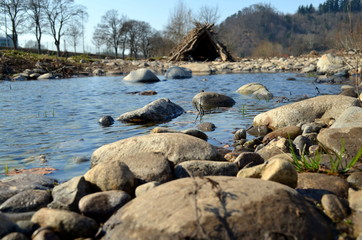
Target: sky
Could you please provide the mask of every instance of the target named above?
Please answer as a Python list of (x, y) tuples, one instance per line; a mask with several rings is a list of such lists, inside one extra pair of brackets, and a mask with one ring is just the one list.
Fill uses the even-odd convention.
[[(178, 3), (180, 0), (95, 0), (75, 0), (75, 4), (80, 4), (85, 6), (89, 15), (88, 20), (85, 24), (85, 40), (86, 50), (93, 48), (91, 41), (95, 26), (100, 22), (102, 16), (109, 10), (113, 9), (118, 10), (119, 15), (125, 15), (130, 19), (148, 22), (155, 30), (163, 30), (167, 23), (170, 14)], [(256, 0), (182, 0), (186, 6), (196, 13), (203, 6), (208, 6), (213, 7), (217, 6), (220, 14), (220, 22), (224, 20), (229, 16), (236, 13), (244, 8), (254, 4), (263, 3), (271, 4), (277, 11), (284, 13), (295, 13), (300, 5), (306, 5), (313, 4), (316, 8), (321, 3), (325, 2), (325, 0), (276, 0), (272, 1)], [(49, 36), (44, 39), (44, 45), (49, 48), (51, 48), (52, 40)], [(28, 34), (26, 38), (20, 36), (20, 46), (30, 37)]]

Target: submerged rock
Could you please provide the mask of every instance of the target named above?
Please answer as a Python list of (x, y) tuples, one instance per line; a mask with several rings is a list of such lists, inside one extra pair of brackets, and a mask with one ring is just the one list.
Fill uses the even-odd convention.
[(148, 69), (143, 68), (133, 71), (131, 71), (127, 76), (123, 78), (123, 80), (131, 82), (156, 82), (160, 81), (158, 77), (150, 70)]
[(165, 74), (165, 78), (168, 79), (180, 79), (191, 78), (192, 76), (192, 71), (189, 69), (183, 67), (179, 67), (175, 66), (177, 67), (172, 67), (167, 70)]

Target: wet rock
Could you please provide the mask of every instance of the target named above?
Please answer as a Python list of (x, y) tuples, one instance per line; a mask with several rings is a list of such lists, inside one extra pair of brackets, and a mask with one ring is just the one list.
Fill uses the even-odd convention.
[(332, 194), (326, 194), (322, 196), (321, 203), (325, 213), (331, 220), (335, 222), (339, 222), (341, 221), (348, 216), (350, 211), (348, 206), (348, 202), (344, 199), (338, 198), (336, 195)]
[(134, 111), (128, 112), (123, 114), (116, 119), (119, 121), (138, 123), (163, 122), (171, 120), (177, 117), (185, 112), (183, 108), (166, 98), (162, 98), (154, 101), (141, 108)]
[(288, 139), (293, 140), (302, 133), (301, 130), (301, 128), (297, 126), (287, 126), (273, 131), (264, 136), (263, 141), (264, 142), (269, 142), (274, 139), (280, 137)]
[(262, 164), (265, 162), (263, 158), (257, 153), (253, 152), (244, 152), (237, 156), (237, 157), (234, 162), (238, 167), (240, 169), (251, 167), (261, 164)]
[(361, 127), (362, 129), (362, 108), (360, 107), (350, 107), (341, 113), (341, 114), (332, 125), (330, 128), (342, 128)]
[(192, 71), (189, 69), (183, 67), (179, 67), (175, 66), (177, 67), (172, 67), (167, 70), (165, 74), (165, 78), (168, 79), (180, 79), (191, 78), (192, 76)]
[(110, 116), (105, 116), (101, 117), (98, 121), (99, 124), (105, 127), (107, 127), (113, 125), (114, 121), (114, 119)]
[(196, 127), (202, 131), (213, 131), (217, 128), (216, 127), (213, 123), (208, 122), (205, 122), (198, 124)]
[(225, 162), (210, 161), (194, 160), (183, 162), (175, 166), (174, 173), (176, 178), (192, 177), (217, 176), (236, 176), (238, 169), (237, 165), (235, 163)]
[(7, 235), (0, 239), (3, 240), (29, 240), (29, 238), (25, 235), (21, 233), (17, 232), (12, 232), (14, 233), (11, 233)]
[(135, 70), (130, 72), (127, 76), (123, 78), (123, 80), (131, 82), (146, 82), (144, 83), (151, 82), (156, 82), (160, 81), (158, 77), (150, 70), (149, 69), (141, 68), (142, 69)]
[(153, 182), (149, 182), (141, 185), (136, 188), (135, 192), (135, 196), (138, 197), (143, 194), (151, 190), (160, 185), (160, 183), (155, 181), (151, 181)]
[(207, 110), (211, 108), (224, 107), (232, 107), (235, 103), (235, 101), (230, 97), (223, 94), (218, 93), (214, 92), (202, 92), (200, 93), (199, 93), (193, 97), (192, 102), (193, 106), (197, 109), (200, 109), (200, 105), (203, 110)]
[(237, 90), (238, 93), (240, 94), (247, 95), (251, 95), (253, 98), (265, 100), (269, 100), (273, 98), (273, 94), (269, 92), (269, 90), (263, 85), (259, 83), (249, 83), (245, 85), (244, 85)]
[(7, 200), (7, 199), (20, 192), (27, 190), (37, 189), (40, 190), (45, 190), (53, 188), (55, 183), (58, 183), (55, 179), (45, 176), (37, 175), (33, 174), (20, 174), (4, 178), (0, 182), (0, 204)]
[(136, 184), (135, 178), (133, 174), (125, 163), (120, 161), (114, 160), (112, 161), (105, 161), (96, 165), (85, 174), (84, 177), (87, 182), (91, 183), (95, 191), (96, 190), (106, 191), (115, 190), (122, 190), (126, 192), (131, 195), (133, 195)]
[(152, 128), (151, 133), (183, 133), (192, 136), (202, 139), (206, 141), (208, 140), (208, 136), (204, 133), (198, 130), (194, 129), (189, 129), (181, 131), (176, 130), (164, 127), (157, 127), (153, 129)]
[(62, 238), (66, 239), (85, 238), (93, 238), (98, 230), (98, 224), (92, 219), (81, 215), (77, 213), (64, 210), (60, 210), (52, 209), (42, 208), (33, 215), (31, 221), (37, 223), (42, 227), (49, 227), (58, 235)]
[(3, 237), (8, 234), (16, 230), (17, 226), (14, 222), (13, 222), (6, 216), (0, 212), (0, 238)]
[(267, 126), (253, 126), (247, 130), (247, 133), (254, 136), (259, 137), (263, 137), (271, 131)]
[[(286, 186), (277, 183), (255, 179), (241, 179), (243, 178), (213, 176), (205, 178), (185, 178), (166, 183), (145, 194), (138, 197), (122, 208), (106, 222), (103, 228), (105, 233), (104, 239), (198, 239), (205, 239), (205, 234), (212, 239), (263, 239), (274, 235), (297, 239), (333, 239), (332, 227), (312, 205), (307, 202), (294, 190)], [(195, 206), (198, 210), (200, 217), (195, 221)], [(189, 205), (197, 199), (197, 206)]]
[(347, 178), (348, 179), (346, 179), (349, 184), (356, 188), (361, 189), (362, 189), (362, 172), (353, 172), (355, 173), (351, 173)]
[(53, 200), (48, 206), (49, 208), (60, 209), (78, 212), (79, 211), (78, 207), (78, 203), (80, 199), (84, 196), (93, 192), (89, 183), (85, 180), (83, 176), (78, 176), (80, 177), (75, 177), (70, 180), (59, 185), (54, 188), (52, 192)]
[(362, 127), (358, 127), (354, 128), (331, 128), (325, 129), (318, 134), (317, 139), (323, 146), (329, 149), (338, 154), (343, 155), (345, 162), (345, 166), (355, 157), (361, 148), (362, 144), (362, 138), (360, 137), (362, 133)]
[(148, 96), (153, 95), (157, 95), (157, 92), (152, 90), (149, 90), (141, 92), (138, 94), (140, 95)]
[(82, 214), (95, 220), (99, 223), (105, 222), (108, 218), (126, 203), (131, 200), (131, 196), (123, 191), (119, 191), (113, 190), (115, 191), (110, 191), (94, 193), (83, 197), (79, 202), (79, 209)]
[(101, 162), (108, 162), (112, 160), (119, 160), (140, 153), (151, 153), (149, 152), (162, 153), (170, 161), (175, 164), (189, 160), (217, 160), (222, 159), (215, 147), (204, 141), (186, 134), (174, 133), (170, 133), (166, 134), (154, 134), (139, 136), (128, 138), (109, 144), (103, 146), (97, 149), (92, 155), (91, 160), (93, 166)]
[(263, 159), (267, 160), (272, 157), (279, 154), (284, 153), (288, 153), (290, 148), (289, 147), (289, 143), (288, 139), (284, 138), (276, 138), (271, 141), (265, 146), (259, 150), (257, 150), (257, 153), (260, 154)]
[(245, 129), (240, 129), (236, 131), (234, 135), (234, 141), (245, 139), (246, 139), (247, 133)]
[(0, 211), (3, 212), (26, 212), (35, 211), (43, 207), (46, 207), (47, 205), (51, 200), (51, 195), (49, 191), (45, 190), (26, 190), (22, 192), (20, 192), (10, 198), (0, 205)]
[(358, 100), (355, 98), (339, 95), (325, 95), (289, 104), (279, 107), (257, 115), (254, 119), (253, 124), (255, 126), (266, 126), (273, 130), (288, 126), (297, 125), (304, 122), (314, 122), (315, 119), (320, 118), (338, 118), (342, 113), (346, 109), (352, 106), (358, 106), (359, 104)]
[(326, 54), (321, 56), (317, 63), (317, 71), (321, 73), (334, 73), (340, 71), (341, 68), (345, 65), (343, 59), (343, 58), (330, 54)]
[(324, 174), (316, 173), (298, 173), (298, 183), (297, 190), (304, 195), (311, 198), (316, 200), (316, 201), (320, 202), (323, 195), (325, 194), (332, 193), (339, 197), (343, 198), (347, 198), (348, 192), (349, 184), (343, 179), (339, 177)]

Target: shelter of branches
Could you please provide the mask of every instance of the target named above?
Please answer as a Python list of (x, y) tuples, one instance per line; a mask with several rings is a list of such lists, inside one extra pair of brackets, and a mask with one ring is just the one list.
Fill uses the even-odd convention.
[(169, 61), (188, 61), (192, 60), (199, 61), (213, 61), (219, 57), (222, 61), (234, 61), (231, 55), (226, 49), (226, 47), (217, 40), (215, 34), (213, 30), (213, 24), (202, 25), (198, 24), (193, 30), (191, 30), (181, 43), (172, 50), (169, 56)]

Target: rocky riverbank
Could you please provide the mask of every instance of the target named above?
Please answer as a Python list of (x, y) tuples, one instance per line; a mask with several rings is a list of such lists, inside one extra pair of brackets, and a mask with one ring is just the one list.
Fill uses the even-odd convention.
[[(177, 130), (157, 127), (148, 134), (128, 138), (102, 146), (93, 152), (91, 159), (91, 167), (85, 174), (60, 183), (50, 177), (31, 174), (21, 174), (0, 179), (0, 238), (6, 239), (197, 239), (353, 239), (362, 237), (362, 188), (361, 155), (362, 109), (356, 88), (347, 86), (340, 95), (324, 95), (288, 104), (254, 116), (252, 129), (238, 129), (234, 135), (234, 144), (231, 149), (213, 146), (207, 142), (208, 132), (215, 129), (212, 123), (203, 122), (194, 129)], [(251, 62), (223, 63), (177, 63), (135, 61), (131, 63), (137, 70), (128, 76), (127, 81), (160, 81), (153, 71), (167, 72), (166, 77), (172, 81), (179, 81), (190, 76), (190, 72), (204, 74), (242, 71)], [(182, 108), (165, 97), (134, 111), (122, 114), (117, 120), (139, 124), (161, 122), (176, 118), (184, 112)], [(354, 57), (348, 60), (330, 55), (309, 58), (298, 71), (308, 72), (307, 68), (336, 82), (342, 75), (355, 74)], [(236, 102), (228, 96), (212, 92), (200, 92), (191, 100), (200, 114), (207, 114), (210, 109), (221, 107), (232, 107)], [(263, 85), (257, 83), (244, 85), (236, 92), (270, 100), (274, 96)], [(283, 71), (296, 71), (291, 59), (268, 59), (273, 65), (251, 68), (273, 71), (284, 65)], [(105, 125), (111, 125), (114, 119), (104, 116)], [(177, 65), (182, 67), (169, 70)]]

